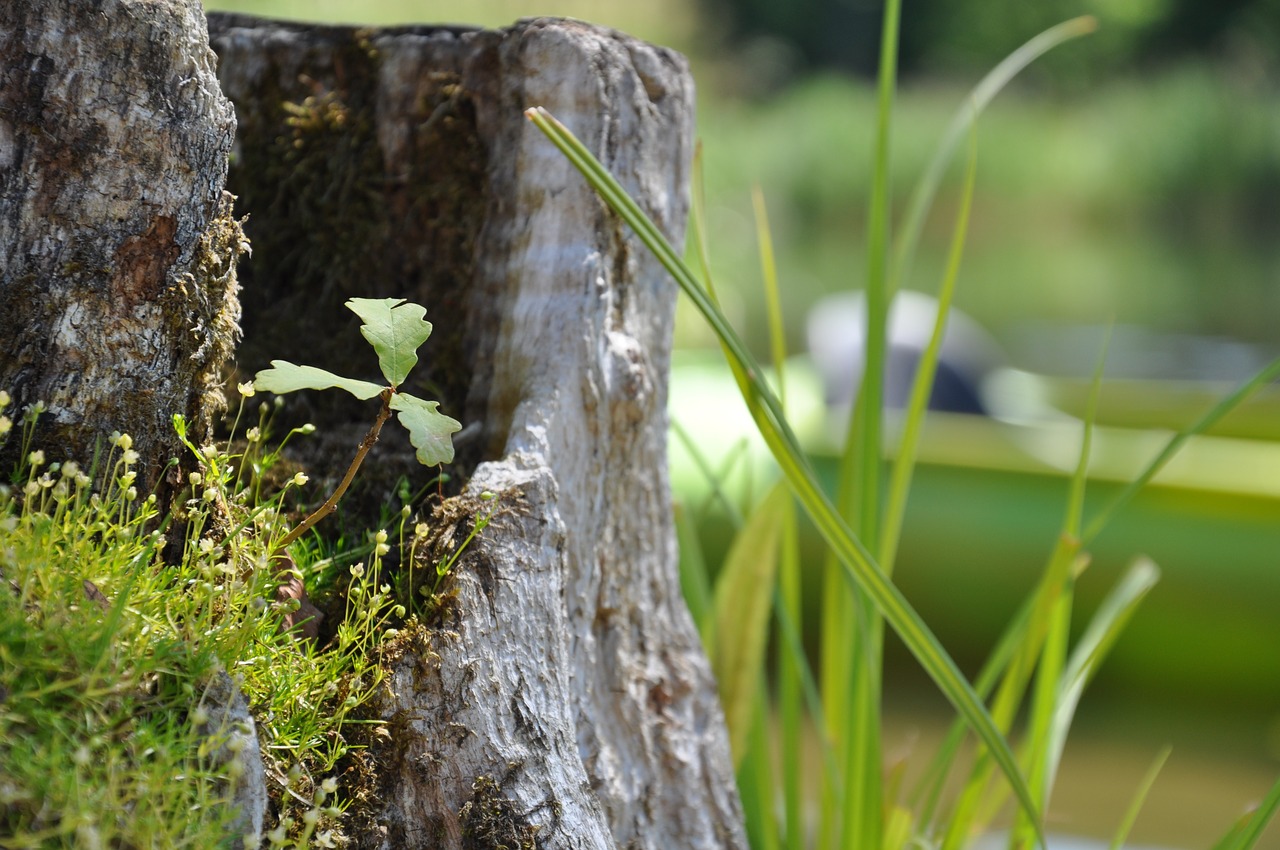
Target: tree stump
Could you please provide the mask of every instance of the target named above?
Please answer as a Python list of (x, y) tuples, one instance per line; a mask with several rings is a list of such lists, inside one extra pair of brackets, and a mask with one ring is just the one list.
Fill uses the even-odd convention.
[[(404, 297), (426, 305), (437, 331), (424, 350), (423, 391), (475, 434), (460, 450), (460, 470), (473, 470), (462, 504), (486, 489), (499, 495), (493, 522), (455, 569), (452, 605), (437, 623), (400, 634), (381, 713), (390, 734), (369, 751), (377, 780), (359, 802), (363, 847), (721, 848), (746, 846), (715, 685), (680, 594), (666, 464), (666, 391), (675, 288), (656, 262), (522, 113), (529, 105), (547, 106), (595, 152), (675, 241), (682, 239), (692, 132), (692, 85), (679, 56), (583, 23), (539, 19), (496, 32), (440, 28), (361, 29), (302, 26), (213, 14), (209, 24), (223, 89), (236, 105), (240, 128), (228, 187), (241, 197), (256, 255), (244, 268), (245, 338), (238, 360), (246, 375), (279, 356), (355, 375), (371, 360), (342, 303), (349, 297)], [(315, 397), (301, 414), (353, 443), (371, 414)], [(413, 471), (408, 441), (383, 439), (368, 465)], [(347, 450), (328, 460), (340, 473)]]
[[(138, 486), (153, 489), (167, 460), (182, 454), (170, 416), (185, 414), (195, 440), (206, 440), (212, 420), (223, 405), (223, 370), (238, 335), (235, 264), (244, 240), (222, 187), (235, 127), (232, 107), (219, 90), (198, 0), (119, 0), (103, 3), (51, 0), (42, 3), (0, 3), (0, 383), (19, 407), (40, 402), (48, 407), (32, 447), (45, 449), (49, 461), (76, 460), (86, 467), (112, 431), (130, 434), (141, 457)], [(8, 475), (22, 441), (11, 438), (0, 450), (0, 468)]]

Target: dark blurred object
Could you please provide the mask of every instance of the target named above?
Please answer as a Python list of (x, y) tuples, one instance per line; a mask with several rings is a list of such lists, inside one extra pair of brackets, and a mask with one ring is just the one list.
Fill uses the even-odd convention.
[[(828, 408), (846, 414), (857, 393), (864, 369), (865, 299), (861, 292), (829, 296), (818, 303), (808, 316), (808, 344), (811, 356), (823, 380)], [(975, 321), (953, 308), (948, 317), (929, 405), (932, 410), (986, 415), (988, 411), (982, 397), (982, 384), (1005, 360), (993, 338)], [(884, 396), (887, 408), (901, 409), (907, 406), (918, 363), (931, 337), (937, 311), (937, 300), (918, 292), (902, 291), (895, 297), (889, 314)]]
[[(1031, 74), (1052, 82), (1069, 84), (1098, 78), (1126, 67), (1143, 67), (1190, 58), (1214, 58), (1231, 63), (1243, 57), (1254, 65), (1262, 55), (1267, 65), (1274, 65), (1280, 31), (1280, 4), (1272, 0), (1098, 0), (1087, 5), (1070, 0), (914, 0), (903, 5), (898, 63), (903, 74), (989, 69), (1030, 37), (1064, 20), (1089, 12), (1099, 18), (1099, 32), (1065, 51), (1056, 51), (1034, 67)], [(805, 69), (833, 68), (870, 76), (876, 72), (884, 4), (865, 0), (800, 0), (791, 4), (764, 0), (703, 0), (708, 12), (732, 44), (744, 49), (760, 41), (781, 41), (792, 48)]]

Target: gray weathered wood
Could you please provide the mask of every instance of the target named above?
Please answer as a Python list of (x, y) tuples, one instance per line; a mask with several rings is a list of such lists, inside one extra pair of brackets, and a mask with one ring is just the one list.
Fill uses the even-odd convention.
[[(244, 201), (257, 254), (245, 270), (247, 305), (260, 298), (273, 312), (255, 316), (248, 306), (241, 368), (249, 373), (277, 355), (348, 368), (368, 358), (338, 304), (352, 295), (409, 297), (426, 305), (438, 331), (427, 344), (427, 374), (449, 413), (480, 429), (462, 451), (462, 469), (475, 468), (459, 511), (486, 489), (498, 494), (496, 518), (454, 571), (452, 603), (431, 626), (404, 632), (392, 644), (392, 670), (380, 710), (390, 737), (375, 737), (367, 759), (378, 780), (360, 800), (361, 846), (459, 848), (501, 839), (509, 846), (561, 848), (725, 848), (746, 846), (714, 681), (680, 595), (666, 465), (666, 388), (675, 290), (660, 268), (521, 113), (533, 104), (549, 107), (606, 163), (677, 243), (683, 237), (692, 131), (692, 86), (682, 58), (585, 23), (531, 20), (500, 32), (415, 28), (375, 31), (279, 24), (214, 15), (210, 24), (224, 89), (236, 104), (242, 130), (229, 185)], [(373, 465), (395, 466), (408, 447), (385, 435)], [(302, 412), (340, 429), (346, 413), (316, 406)], [(354, 348), (318, 352), (314, 339), (334, 340), (354, 336)], [(272, 164), (275, 155), (292, 156), (290, 169)]]
[[(143, 461), (138, 485), (153, 488), (167, 459), (182, 454), (169, 417), (185, 413), (197, 441), (206, 438), (213, 417), (223, 407), (222, 371), (238, 334), (235, 263), (243, 238), (222, 185), (234, 132), (234, 113), (218, 86), (199, 0), (111, 0), (99, 3), (51, 0), (0, 3), (0, 383), (19, 407), (41, 401), (48, 407), (34, 445), (48, 450), (48, 460), (92, 461), (95, 446), (114, 430), (130, 434)], [(11, 469), (20, 440), (0, 449), (0, 469)]]

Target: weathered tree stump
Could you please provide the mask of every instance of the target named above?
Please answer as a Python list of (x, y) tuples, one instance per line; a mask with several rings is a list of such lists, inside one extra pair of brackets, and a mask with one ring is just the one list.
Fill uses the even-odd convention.
[[(203, 19), (194, 0), (54, 0), (0, 5), (0, 382), (22, 405), (42, 400), (51, 412), (35, 446), (85, 463), (111, 431), (130, 432), (144, 464), (140, 485), (154, 486), (169, 457), (180, 455), (169, 416), (183, 412), (201, 441), (221, 405), (224, 369), (237, 335), (236, 258), (244, 243), (236, 216), (247, 211), (257, 256), (244, 270), (246, 340), (237, 357), (245, 375), (282, 356), (356, 375), (374, 363), (341, 304), (349, 296), (409, 298), (427, 305), (436, 328), (415, 388), (473, 427), (454, 472), (470, 479), (456, 508), (486, 489), (499, 494), (493, 523), (454, 571), (451, 604), (428, 626), (405, 630), (389, 647), (394, 660), (380, 711), (391, 737), (375, 737), (356, 804), (361, 847), (744, 847), (740, 815), (714, 684), (680, 594), (665, 461), (666, 381), (675, 292), (662, 270), (522, 114), (528, 105), (548, 106), (604, 160), (674, 240), (683, 234), (692, 119), (692, 84), (679, 56), (579, 22), (536, 20), (505, 30), (315, 28), (217, 16), (210, 27), (222, 84), (240, 116), (239, 134), (214, 74)], [(317, 394), (298, 412), (333, 435), (312, 460), (340, 473), (370, 411), (334, 406)], [(425, 478), (406, 441), (386, 439), (365, 466)], [(222, 185), (228, 152), (234, 164), (226, 187), (243, 198), (235, 214)]]
[[(219, 90), (200, 5), (196, 0), (87, 2), (52, 0), (42, 3), (0, 3), (0, 384), (20, 407), (42, 401), (48, 408), (33, 447), (47, 450), (48, 460), (76, 460), (87, 467), (102, 439), (114, 431), (130, 434), (143, 460), (138, 485), (153, 488), (166, 461), (182, 453), (169, 417), (184, 413), (196, 440), (204, 439), (223, 404), (223, 368), (238, 335), (235, 264), (243, 236), (222, 188), (235, 127), (232, 107)], [(12, 470), (20, 439), (0, 448), (0, 470)]]
[[(246, 337), (238, 361), (246, 375), (279, 356), (354, 374), (371, 360), (341, 303), (350, 296), (408, 298), (426, 305), (437, 332), (425, 347), (425, 391), (478, 433), (461, 450), (463, 470), (475, 468), (466, 492), (495, 491), (501, 504), (492, 524), (455, 571), (453, 605), (435, 625), (401, 635), (382, 711), (391, 734), (370, 751), (379, 778), (361, 801), (364, 847), (477, 847), (498, 839), (512, 847), (645, 848), (745, 846), (715, 685), (680, 595), (665, 456), (666, 386), (675, 290), (658, 265), (521, 113), (532, 104), (549, 107), (607, 164), (674, 240), (683, 237), (692, 122), (692, 86), (679, 56), (576, 21), (533, 20), (500, 32), (434, 28), (371, 30), (301, 26), (214, 15), (209, 22), (223, 89), (236, 105), (240, 128), (228, 187), (241, 197), (256, 255), (243, 269)], [(353, 444), (369, 411), (327, 406), (317, 397), (304, 413)], [(408, 442), (384, 439), (370, 464), (412, 472)]]

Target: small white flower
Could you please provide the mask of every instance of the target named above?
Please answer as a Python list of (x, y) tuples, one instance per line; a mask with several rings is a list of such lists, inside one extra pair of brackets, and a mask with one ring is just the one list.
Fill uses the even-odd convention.
[(189, 475), (189, 482), (193, 488), (200, 486), (203, 480), (203, 475), (199, 472), (191, 472)]
[(4, 436), (12, 429), (12, 422), (8, 416), (0, 416), (0, 437)]
[(303, 486), (309, 481), (309, 477), (302, 471), (295, 473), (292, 479), (292, 483), (296, 486)]
[(429, 533), (430, 529), (427, 523), (423, 522), (415, 524), (414, 536), (418, 538), (425, 538)]
[(308, 435), (316, 431), (316, 426), (311, 423), (306, 423), (298, 429), (300, 433), (304, 435)]
[(77, 478), (80, 471), (79, 465), (74, 461), (69, 461), (61, 466), (61, 475), (65, 478)]
[(119, 478), (119, 483), (122, 488), (128, 487), (133, 484), (136, 479), (136, 471), (129, 471), (122, 474)]
[(136, 450), (126, 449), (122, 455), (122, 459), (125, 465), (128, 466), (135, 464), (139, 460), (140, 456)]
[(45, 463), (45, 453), (41, 450), (36, 450), (29, 453), (28, 458), (28, 462), (33, 468), (41, 466)]
[(210, 537), (205, 537), (200, 540), (198, 545), (199, 549), (202, 554), (209, 554), (214, 549), (214, 542)]
[(388, 534), (385, 529), (381, 529), (375, 533), (375, 542), (379, 544), (385, 544), (388, 539)]
[(257, 426), (250, 428), (246, 434), (246, 438), (249, 443), (257, 443), (261, 438), (261, 433), (259, 428)]
[(252, 380), (250, 381), (238, 384), (238, 390), (241, 396), (246, 398), (250, 398), (254, 396), (256, 391)]
[(358, 579), (364, 576), (364, 567), (363, 563), (358, 563), (350, 567), (351, 576)]
[(24, 494), (29, 497), (36, 495), (40, 490), (40, 486), (37, 482), (33, 480), (24, 485)]
[(327, 794), (332, 794), (336, 792), (338, 785), (337, 779), (333, 777), (329, 777), (322, 782), (321, 787)]
[(123, 451), (127, 453), (132, 447), (133, 443), (132, 437), (126, 433), (124, 434), (120, 434), (117, 440), (116, 445)]
[(205, 502), (210, 502), (214, 501), (217, 495), (217, 490), (213, 487), (209, 487), (203, 491), (202, 497)]
[(313, 808), (304, 813), (302, 817), (304, 823), (309, 827), (314, 827), (319, 819), (320, 813), (319, 809)]
[(8, 406), (11, 400), (10, 396), (6, 391), (0, 390), (0, 410)]
[(51, 475), (47, 471), (40, 476), (38, 480), (39, 486), (44, 489), (51, 488), (55, 483)]
[(137, 496), (137, 489), (133, 486), (129, 486), (124, 493), (124, 497), (126, 501), (134, 501)]

